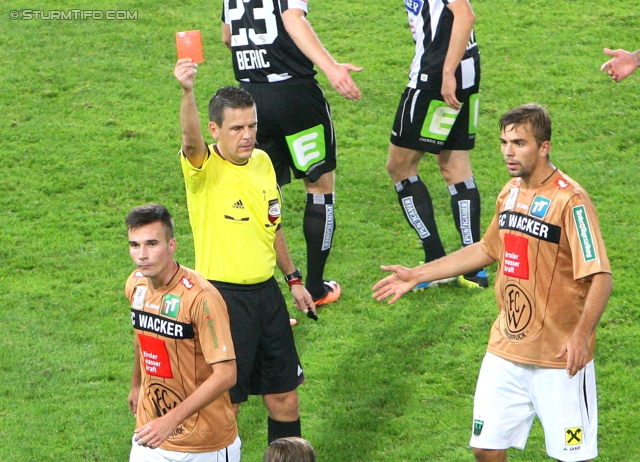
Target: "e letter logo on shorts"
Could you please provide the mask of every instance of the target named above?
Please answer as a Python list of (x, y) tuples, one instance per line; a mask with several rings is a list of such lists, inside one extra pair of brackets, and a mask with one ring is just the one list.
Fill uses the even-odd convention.
[(469, 124), (468, 131), (470, 135), (476, 134), (479, 121), (479, 106), (480, 108), (479, 94), (476, 93), (470, 96), (469, 103)]
[(451, 108), (443, 101), (433, 100), (430, 104), (420, 135), (425, 138), (429, 138), (441, 141), (445, 141), (448, 137), (459, 112)]
[(286, 137), (287, 142), (295, 165), (298, 170), (305, 172), (314, 164), (325, 159), (326, 155), (326, 149), (324, 135), (324, 128), (322, 124)]

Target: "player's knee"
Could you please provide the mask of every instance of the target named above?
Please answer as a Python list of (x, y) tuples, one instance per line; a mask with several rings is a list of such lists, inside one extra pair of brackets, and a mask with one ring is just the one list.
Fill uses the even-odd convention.
[(472, 447), (476, 462), (506, 462), (506, 451), (502, 450), (490, 450), (478, 448), (473, 448)]
[(288, 421), (297, 419), (299, 414), (299, 401), (297, 392), (294, 389), (293, 391), (284, 393), (263, 395), (265, 405), (271, 417), (275, 420), (284, 421)]

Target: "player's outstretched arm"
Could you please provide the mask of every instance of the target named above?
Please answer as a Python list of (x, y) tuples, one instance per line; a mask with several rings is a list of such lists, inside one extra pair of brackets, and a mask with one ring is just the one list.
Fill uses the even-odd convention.
[(460, 111), (461, 105), (456, 96), (456, 89), (457, 85), (455, 73), (463, 57), (470, 39), (473, 26), (476, 17), (468, 0), (458, 0), (447, 5), (454, 15), (454, 20), (448, 49), (443, 67), (443, 79), (441, 91), (444, 100), (450, 108)]
[(589, 341), (594, 333), (604, 311), (613, 288), (613, 283), (611, 274), (607, 273), (597, 273), (593, 277), (591, 286), (585, 300), (583, 312), (577, 326), (569, 340), (562, 348), (557, 357), (559, 359), (567, 355), (567, 363), (566, 370), (571, 378), (587, 364), (589, 349)]
[(345, 64), (336, 62), (329, 52), (324, 48), (311, 25), (306, 18), (305, 12), (300, 9), (288, 9), (282, 15), (283, 22), (286, 30), (296, 45), (314, 64), (318, 66), (327, 77), (332, 86), (344, 97), (350, 100), (359, 100), (361, 97), (361, 91), (350, 76), (350, 71), (359, 72), (364, 68), (347, 63)]
[(384, 278), (375, 284), (372, 289), (374, 292), (373, 297), (380, 301), (391, 297), (387, 304), (391, 304), (398, 300), (401, 296), (409, 291), (419, 283), (414, 277), (412, 270), (398, 265), (392, 265), (390, 266), (381, 266), (382, 271), (392, 271), (392, 274)]
[(159, 447), (178, 427), (183, 421), (208, 405), (236, 384), (236, 360), (230, 360), (216, 363), (212, 365), (213, 373), (189, 396), (181, 403), (163, 416), (149, 422), (135, 431), (134, 439), (137, 444), (153, 448)]
[(606, 48), (602, 51), (614, 58), (604, 63), (601, 67), (601, 71), (606, 72), (614, 81), (619, 82), (633, 73), (640, 65), (640, 50), (636, 50), (635, 52), (629, 52), (621, 49), (613, 50)]
[(182, 136), (182, 151), (192, 165), (197, 168), (201, 167), (205, 159), (207, 151), (206, 144), (202, 135), (197, 107), (194, 94), (194, 85), (197, 72), (197, 64), (193, 62), (190, 58), (179, 59), (176, 65), (174, 71), (175, 76), (182, 88), (182, 95), (180, 111), (180, 120)]
[(444, 257), (410, 269), (395, 265), (380, 267), (386, 271), (393, 271), (391, 275), (381, 280), (373, 286), (374, 293), (373, 297), (380, 301), (390, 297), (389, 304), (393, 303), (418, 284), (422, 282), (433, 281), (456, 276), (478, 270), (493, 263), (494, 259), (486, 253), (482, 247), (481, 243), (477, 242)]

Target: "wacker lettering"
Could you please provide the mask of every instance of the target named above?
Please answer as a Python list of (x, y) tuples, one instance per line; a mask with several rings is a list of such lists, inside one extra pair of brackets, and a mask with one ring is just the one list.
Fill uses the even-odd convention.
[(131, 316), (132, 324), (135, 329), (155, 333), (167, 337), (175, 339), (190, 339), (194, 338), (194, 333), (193, 326), (189, 324), (173, 321), (157, 315), (131, 310)]
[(533, 237), (546, 241), (558, 244), (560, 241), (561, 230), (560, 226), (554, 225), (528, 216), (520, 213), (507, 211), (500, 213), (499, 220), (499, 225), (500, 229), (507, 229), (522, 232)]

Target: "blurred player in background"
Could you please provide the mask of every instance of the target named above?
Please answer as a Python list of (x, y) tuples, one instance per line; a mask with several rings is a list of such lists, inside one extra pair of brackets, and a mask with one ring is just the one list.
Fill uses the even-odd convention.
[(316, 462), (316, 455), (314, 449), (308, 441), (302, 438), (290, 437), (288, 438), (281, 438), (274, 441), (270, 444), (263, 457), (263, 462)]
[[(388, 154), (387, 170), (395, 186), (399, 201), (407, 220), (417, 233), (423, 246), (425, 262), (436, 260), (446, 254), (437, 229), (432, 200), (427, 187), (419, 175), (418, 167), (426, 151), (434, 154), (441, 174), (447, 185), (451, 198), (451, 207), (455, 224), (459, 232), (464, 247), (480, 240), (480, 197), (470, 165), (469, 152), (474, 146), (479, 111), (480, 57), (473, 29), (475, 15), (468, 0), (430, 0), (422, 2), (404, 1), (415, 44), (415, 54), (409, 75), (410, 81), (399, 103), (392, 131)], [(488, 285), (487, 273), (482, 269), (458, 277), (455, 282), (465, 287), (485, 289)], [(440, 281), (424, 281), (413, 290), (422, 290), (451, 280)]]

